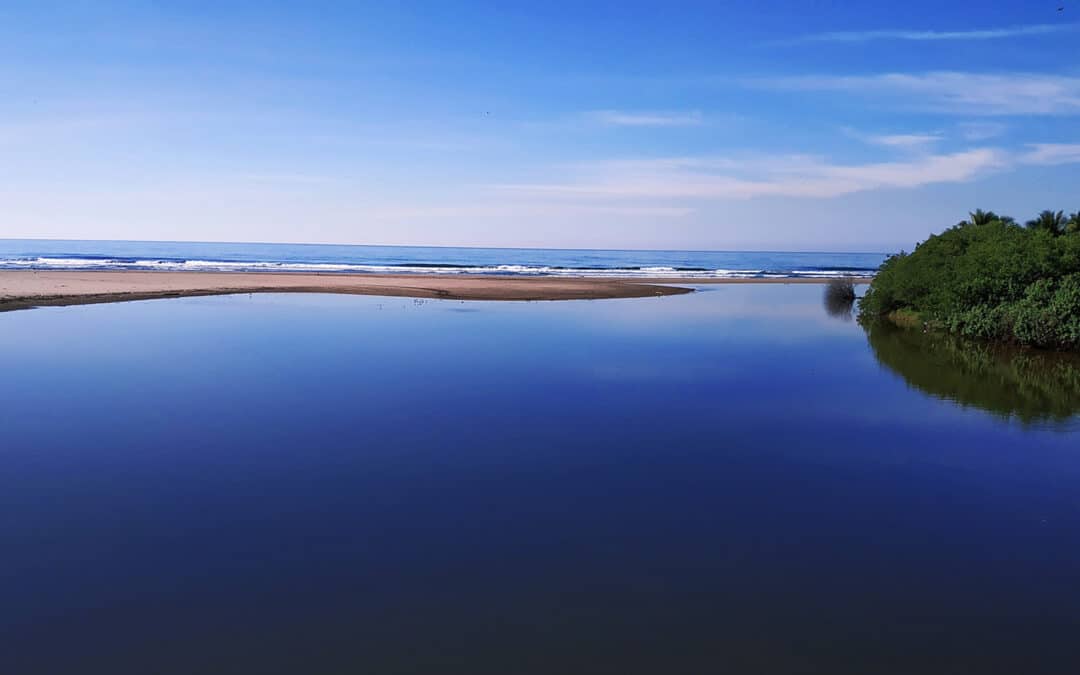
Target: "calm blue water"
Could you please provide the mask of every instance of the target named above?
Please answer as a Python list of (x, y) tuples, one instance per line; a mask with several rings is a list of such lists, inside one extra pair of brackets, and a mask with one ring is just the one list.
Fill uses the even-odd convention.
[(409, 247), (225, 243), (0, 240), (0, 269), (118, 269), (256, 271), (363, 272), (510, 274), (596, 276), (749, 277), (816, 277), (872, 275), (884, 260), (883, 253), (694, 252), (690, 251), (633, 251)]
[(908, 384), (906, 367), (890, 342), (874, 348), (858, 325), (827, 315), (817, 287), (733, 286), (656, 299), (552, 303), (470, 303), (320, 295), (195, 298), (0, 313), (0, 673), (214, 673), (1068, 673), (1080, 667), (1080, 435), (1070, 414), (1010, 416), (1012, 389), (997, 396), (992, 410)]

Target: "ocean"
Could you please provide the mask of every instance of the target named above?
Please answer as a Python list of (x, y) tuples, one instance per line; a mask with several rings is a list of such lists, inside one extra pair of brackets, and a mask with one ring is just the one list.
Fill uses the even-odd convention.
[(885, 253), (616, 250), (437, 247), (292, 244), (0, 239), (0, 269), (159, 270), (190, 271), (258, 271), (328, 273), (375, 273), (482, 274), (548, 276), (722, 278), (824, 278), (844, 276), (871, 277), (886, 257)]

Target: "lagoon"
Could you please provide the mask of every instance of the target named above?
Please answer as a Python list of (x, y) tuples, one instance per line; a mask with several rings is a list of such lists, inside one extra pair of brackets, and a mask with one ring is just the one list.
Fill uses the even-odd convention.
[(1074, 639), (1080, 624), (1080, 403), (1071, 360), (1028, 366), (878, 334), (825, 310), (818, 286), (705, 286), (693, 295), (579, 302), (488, 303), (322, 295), (245, 295), (38, 309), (0, 314), (0, 598), (0, 672), (449, 672), (492, 673), (821, 672), (836, 673), (1067, 672), (1080, 662)]

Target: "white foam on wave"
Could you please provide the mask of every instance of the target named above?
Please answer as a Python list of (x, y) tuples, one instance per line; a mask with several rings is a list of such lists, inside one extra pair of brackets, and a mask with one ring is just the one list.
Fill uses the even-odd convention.
[(358, 263), (258, 261), (224, 261), (193, 259), (189, 260), (51, 257), (0, 259), (0, 269), (112, 269), (239, 272), (358, 273), (451, 275), (456, 274), (494, 274), (603, 278), (626, 277), (651, 278), (769, 278), (810, 277), (823, 278), (868, 276), (869, 273), (834, 270), (794, 270), (786, 272), (757, 269), (683, 270), (669, 266), (645, 266), (638, 268), (564, 268), (541, 265), (507, 264), (484, 266), (463, 266), (368, 264)]
[(870, 276), (869, 272), (854, 271), (848, 270), (792, 270), (790, 274), (801, 276), (825, 278), (840, 277), (861, 277)]
[(46, 258), (41, 257), (32, 259), (18, 259), (0, 260), (0, 268), (60, 268), (67, 269), (100, 268), (117, 264), (123, 264), (125, 261), (117, 260), (89, 259), (79, 258)]

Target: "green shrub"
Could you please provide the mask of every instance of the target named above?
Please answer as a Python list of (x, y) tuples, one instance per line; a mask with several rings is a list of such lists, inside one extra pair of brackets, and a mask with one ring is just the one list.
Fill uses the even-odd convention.
[[(989, 221), (975, 213), (970, 221), (964, 222), (924, 241), (912, 253), (901, 253), (887, 259), (859, 304), (861, 321), (872, 323), (886, 317), (904, 317), (906, 323), (980, 339), (1059, 349), (1080, 349), (1080, 233), (1068, 233), (1062, 228), (1036, 226), (1020, 227), (1008, 218)], [(1061, 213), (1044, 212), (1045, 220), (1050, 220), (1048, 213), (1061, 221)]]

